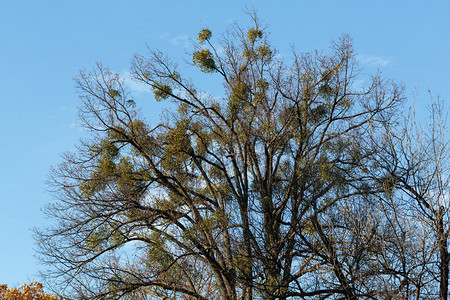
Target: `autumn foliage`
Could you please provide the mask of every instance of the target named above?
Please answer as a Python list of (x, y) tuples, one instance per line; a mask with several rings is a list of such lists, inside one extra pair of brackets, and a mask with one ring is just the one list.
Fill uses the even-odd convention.
[(60, 299), (58, 296), (45, 294), (43, 290), (43, 286), (42, 283), (37, 282), (33, 282), (29, 284), (24, 284), (18, 288), (8, 288), (6, 284), (0, 285), (0, 300), (56, 300)]

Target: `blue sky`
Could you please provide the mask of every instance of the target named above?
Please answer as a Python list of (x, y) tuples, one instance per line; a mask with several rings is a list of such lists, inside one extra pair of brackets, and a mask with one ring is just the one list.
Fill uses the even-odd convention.
[[(98, 60), (118, 72), (125, 74), (135, 53), (145, 54), (146, 48), (161, 49), (181, 62), (190, 58), (185, 54), (189, 49), (190, 42), (202, 27), (208, 27), (217, 35), (234, 21), (246, 25), (249, 18), (244, 14), (245, 6), (256, 8), (260, 17), (269, 27), (272, 41), (282, 55), (289, 56), (289, 47), (293, 43), (299, 51), (326, 50), (330, 42), (345, 33), (351, 34), (361, 64), (367, 72), (374, 72), (379, 68), (385, 76), (406, 84), (406, 96), (413, 102), (415, 93), (420, 114), (428, 101), (427, 91), (429, 87), (446, 102), (450, 104), (450, 2), (446, 1), (320, 1), (175, 1), (137, 0), (121, 1), (109, 0), (77, 1), (45, 0), (38, 1), (4, 0), (0, 10), (0, 99), (1, 107), (0, 132), (0, 283), (15, 285), (39, 279), (36, 275), (40, 267), (33, 255), (35, 246), (30, 227), (49, 224), (40, 210), (52, 197), (46, 190), (46, 176), (51, 166), (61, 162), (61, 153), (72, 148), (86, 133), (76, 126), (78, 99), (73, 79), (81, 68), (91, 69)], [(136, 89), (137, 105), (143, 107), (148, 120), (156, 120), (160, 113), (161, 104), (155, 102), (149, 93), (129, 82), (130, 89)]]

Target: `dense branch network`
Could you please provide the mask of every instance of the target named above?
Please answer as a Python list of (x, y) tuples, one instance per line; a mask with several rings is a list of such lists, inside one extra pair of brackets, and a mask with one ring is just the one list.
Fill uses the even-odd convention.
[(225, 91), (223, 97), (215, 97), (203, 92), (181, 73), (177, 64), (158, 51), (134, 58), (131, 71), (136, 80), (152, 88), (155, 100), (171, 101), (174, 109), (156, 126), (147, 125), (118, 75), (99, 64), (91, 73), (82, 72), (76, 80), (83, 102), (80, 111), (84, 126), (92, 132), (91, 138), (82, 142), (75, 153), (66, 154), (63, 163), (53, 169), (51, 180), (57, 200), (45, 210), (58, 223), (37, 233), (45, 261), (53, 266), (53, 274), (72, 296), (82, 299), (238, 299), (286, 299), (292, 297), (303, 299), (374, 299), (419, 294), (434, 280), (428, 269), (435, 259), (428, 244), (406, 234), (410, 229), (428, 239), (432, 238), (426, 226), (415, 227), (403, 214), (399, 199), (405, 197), (415, 198), (425, 215), (434, 220), (445, 214), (430, 203), (412, 179), (416, 165), (401, 165), (407, 158), (396, 152), (404, 140), (399, 133), (397, 141), (386, 133), (397, 125), (398, 107), (403, 99), (403, 89), (375, 74), (364, 88), (360, 86), (360, 75), (350, 37), (344, 36), (332, 45), (328, 55), (318, 53), (294, 54), (291, 60), (283, 59), (269, 41), (257, 18), (253, 16), (254, 25), (247, 30), (235, 25), (219, 43), (213, 42), (211, 30), (205, 28), (199, 34), (192, 64), (222, 81)]

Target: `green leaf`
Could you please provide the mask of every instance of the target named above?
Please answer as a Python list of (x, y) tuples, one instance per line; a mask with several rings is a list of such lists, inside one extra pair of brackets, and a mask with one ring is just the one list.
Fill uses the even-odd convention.
[(250, 28), (248, 32), (247, 33), (247, 38), (249, 42), (253, 43), (258, 39), (262, 38), (263, 32), (260, 30), (256, 28)]
[(198, 36), (198, 40), (200, 44), (204, 44), (203, 43), (211, 38), (212, 34), (210, 30), (206, 28), (204, 28), (199, 32)]
[(203, 49), (203, 50), (196, 51), (193, 55), (193, 63), (197, 66), (204, 72), (206, 73), (210, 73), (216, 71), (215, 61), (214, 60), (211, 52), (207, 49)]
[(172, 89), (169, 85), (165, 84), (156, 84), (152, 87), (153, 91), (153, 94), (156, 101), (160, 101), (169, 98), (172, 93)]

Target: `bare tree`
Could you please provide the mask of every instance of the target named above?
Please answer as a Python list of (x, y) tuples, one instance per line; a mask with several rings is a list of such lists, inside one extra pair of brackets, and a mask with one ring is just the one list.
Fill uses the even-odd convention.
[[(402, 206), (402, 216), (398, 217), (398, 211), (392, 216), (388, 216), (391, 222), (398, 222), (397, 234), (401, 233), (414, 242), (411, 246), (415, 253), (408, 252), (404, 253), (397, 259), (401, 261), (406, 260), (415, 261), (404, 275), (405, 280), (416, 286), (417, 298), (423, 293), (446, 300), (448, 296), (448, 278), (449, 266), (448, 241), (449, 236), (448, 193), (450, 185), (449, 160), (449, 140), (446, 125), (446, 115), (444, 111), (442, 102), (431, 97), (430, 116), (425, 126), (420, 126), (416, 121), (414, 110), (405, 120), (405, 125), (399, 130), (393, 130), (389, 129), (386, 133), (386, 142), (378, 161), (385, 174), (383, 181), (387, 189), (391, 191), (397, 207)], [(416, 229), (407, 230), (404, 222), (414, 222)]]

